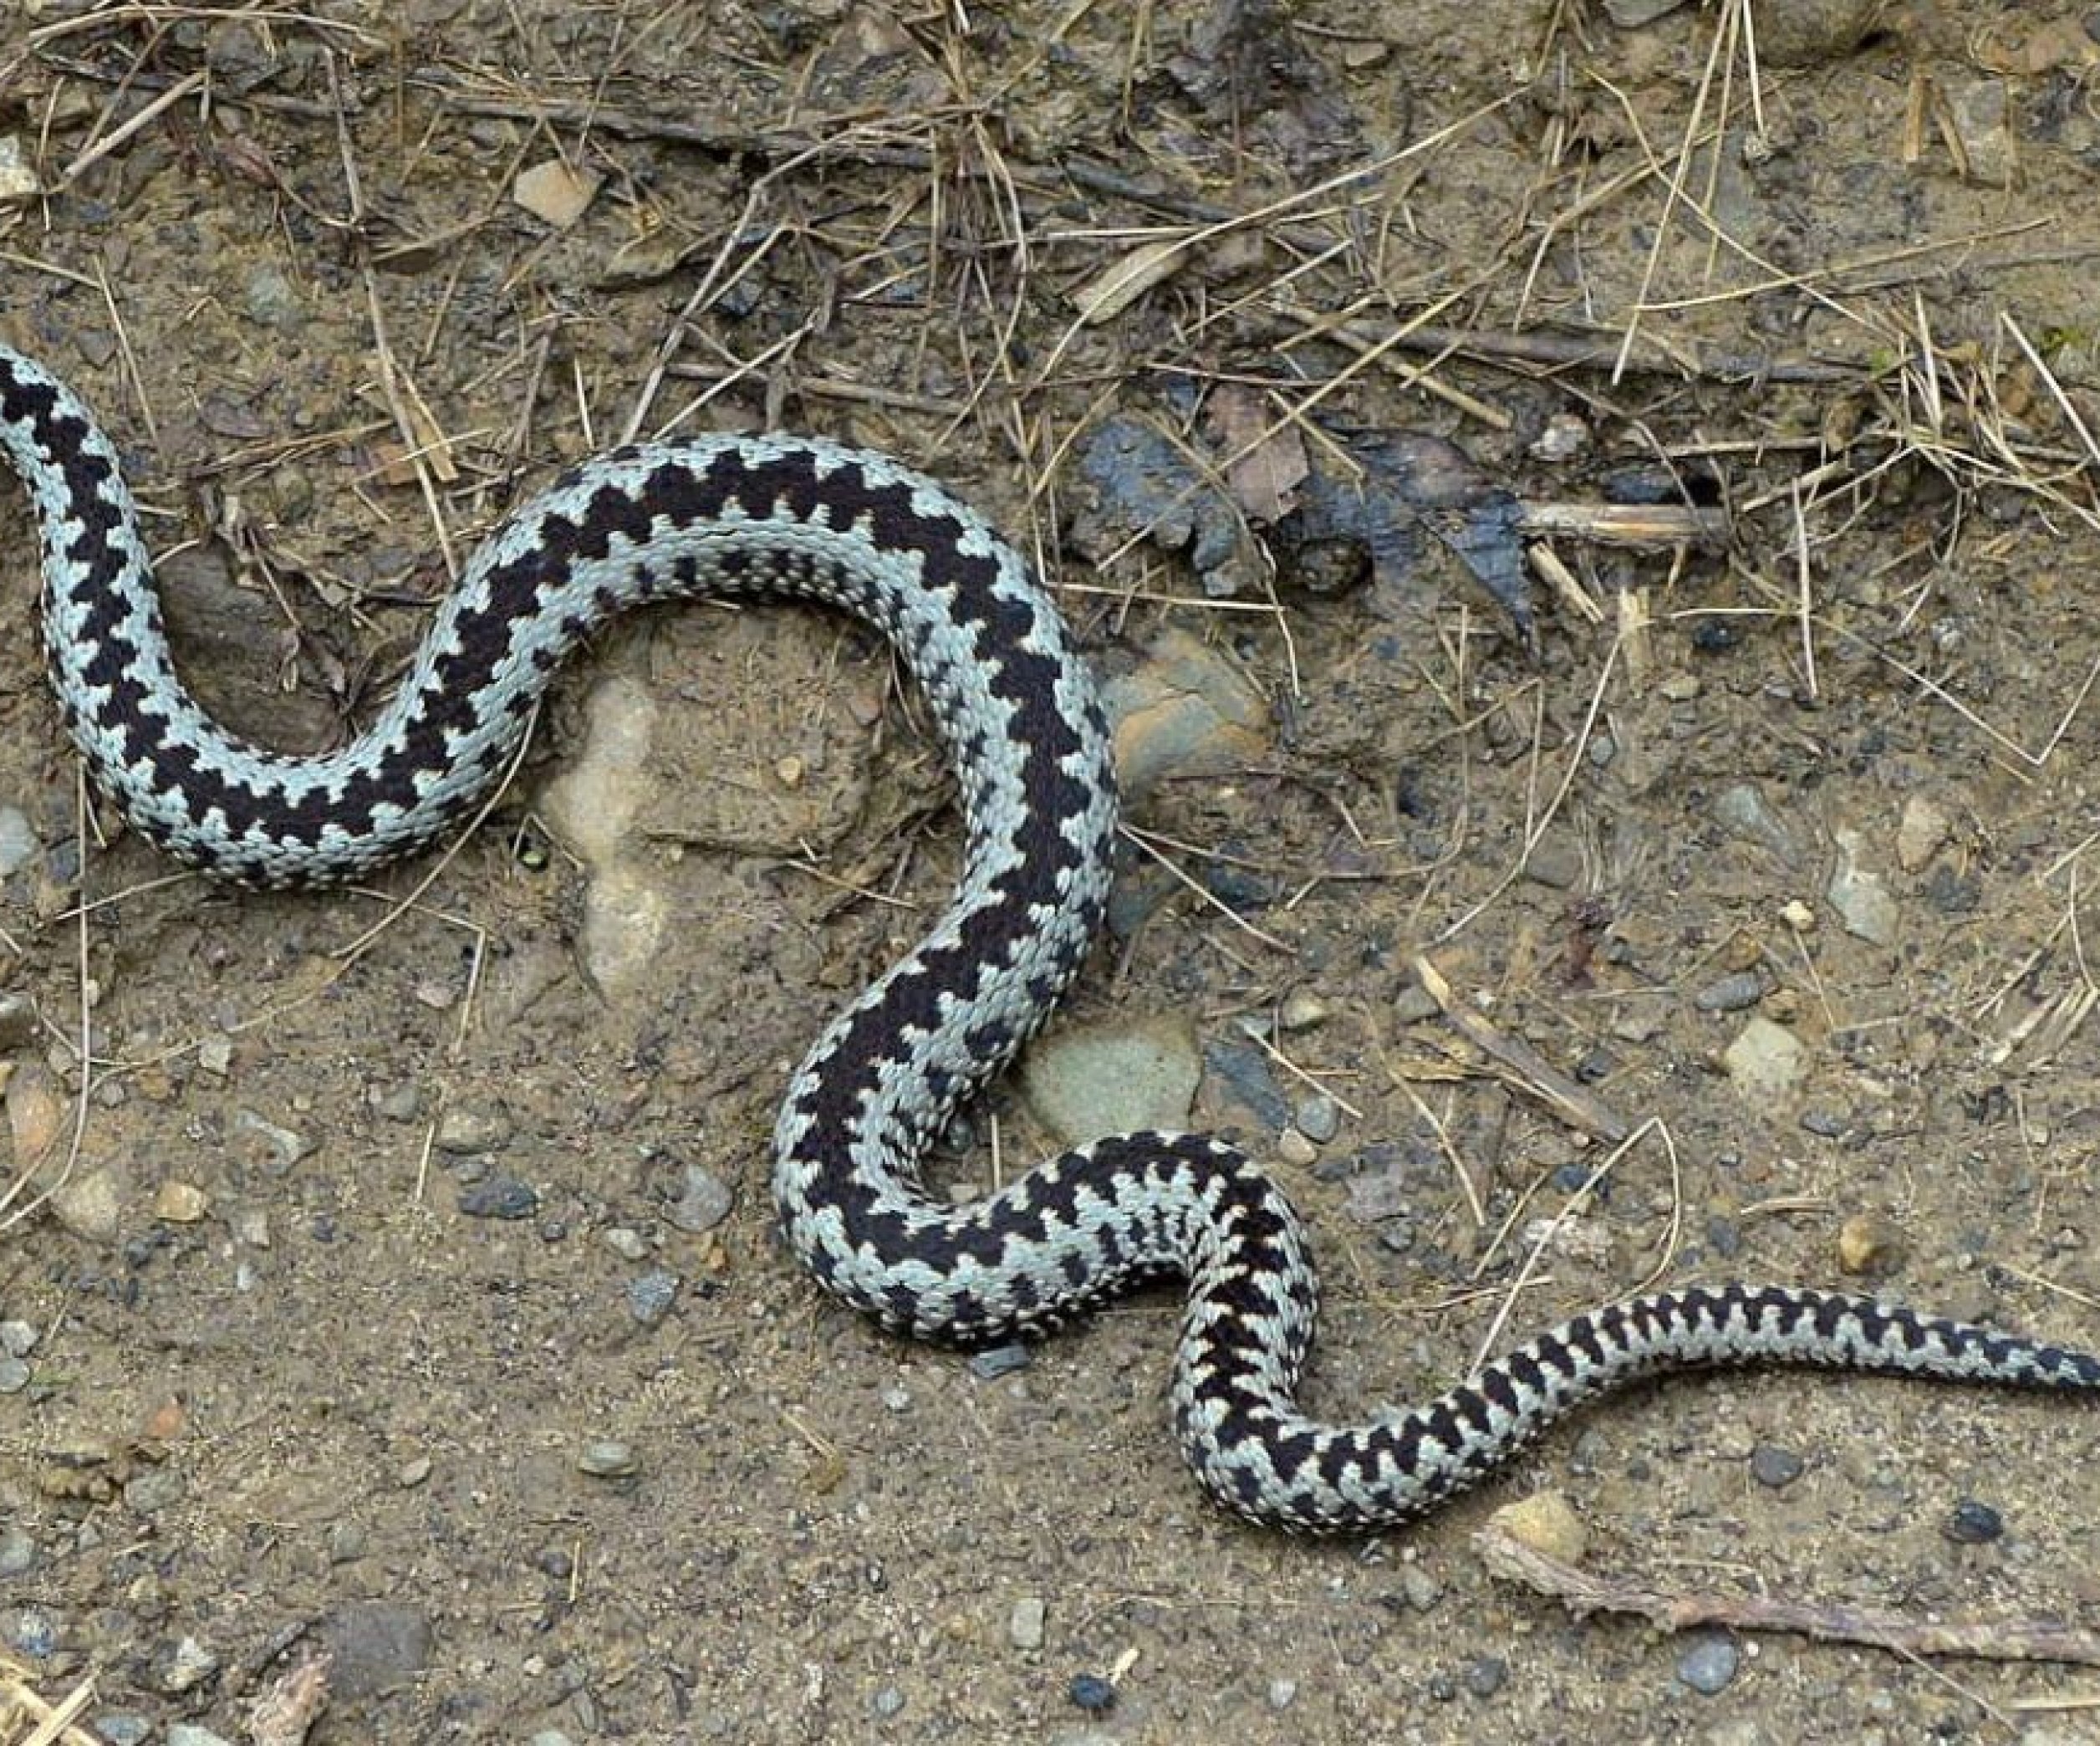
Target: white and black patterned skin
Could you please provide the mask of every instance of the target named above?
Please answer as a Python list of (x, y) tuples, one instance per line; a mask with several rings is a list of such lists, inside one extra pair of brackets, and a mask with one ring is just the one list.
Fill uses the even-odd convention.
[(235, 881), (273, 886), (343, 879), (415, 850), (458, 823), (503, 769), (545, 679), (579, 636), (633, 602), (692, 595), (788, 595), (845, 608), (889, 636), (925, 692), (961, 790), (969, 841), (961, 887), (932, 932), (827, 1029), (792, 1082), (776, 1131), (775, 1194), (786, 1238), (825, 1287), (895, 1331), (971, 1344), (1037, 1334), (1145, 1279), (1185, 1276), (1190, 1286), (1170, 1392), (1180, 1442), (1205, 1486), (1224, 1504), (1256, 1521), (1322, 1533), (1385, 1528), (1479, 1481), (1574, 1403), (1632, 1376), (1666, 1369), (1769, 1361), (2100, 1393), (2100, 1359), (1853, 1297), (1745, 1286), (1665, 1292), (1575, 1317), (1427, 1404), (1351, 1427), (1310, 1421), (1295, 1400), (1316, 1317), (1316, 1284), (1302, 1224), (1278, 1189), (1239, 1151), (1205, 1136), (1138, 1133), (1101, 1141), (1040, 1166), (994, 1197), (958, 1209), (925, 1195), (919, 1161), (956, 1105), (1012, 1058), (1077, 972), (1102, 916), (1116, 809), (1105, 723), (1090, 679), (1054, 610), (1011, 549), (942, 489), (879, 457), (794, 438), (714, 438), (619, 450), (581, 466), (512, 516), (477, 553), (395, 701), (363, 736), (325, 758), (286, 759), (238, 743), (202, 714), (173, 674), (133, 510), (112, 449), (79, 401), (39, 366), (0, 347), (0, 447), (33, 492), (43, 540), (45, 639), (59, 707), (97, 784), (143, 832), (183, 860)]

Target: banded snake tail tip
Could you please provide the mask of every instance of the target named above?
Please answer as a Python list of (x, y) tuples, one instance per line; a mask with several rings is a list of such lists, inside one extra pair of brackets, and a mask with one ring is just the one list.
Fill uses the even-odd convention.
[(968, 846), (958, 891), (930, 933), (828, 1028), (791, 1081), (776, 1128), (773, 1189), (784, 1235), (819, 1283), (895, 1330), (975, 1342), (1041, 1333), (1135, 1284), (1172, 1274), (1189, 1282), (1170, 1396), (1181, 1446), (1205, 1487), (1226, 1505), (1260, 1522), (1316, 1532), (1374, 1531), (1417, 1514), (1486, 1476), (1577, 1401), (1639, 1373), (1705, 1366), (1789, 1362), (2100, 1393), (2100, 1359), (1859, 1299), (1759, 1286), (1664, 1292), (1573, 1318), (1426, 1405), (1349, 1426), (1314, 1422), (1297, 1406), (1318, 1300), (1304, 1227), (1274, 1182), (1236, 1151), (1206, 1136), (1127, 1134), (1065, 1153), (981, 1202), (951, 1207), (922, 1191), (921, 1158), (951, 1110), (1015, 1056), (1078, 971), (1105, 909), (1116, 807), (1108, 728), (1090, 676), (1054, 608), (1012, 549), (946, 491), (881, 457), (804, 439), (718, 437), (631, 447), (583, 463), (511, 515), (482, 545), (434, 621), (400, 691), (369, 728), (335, 753), (300, 760), (249, 747), (211, 719), (176, 676), (138, 523), (112, 447), (80, 401), (39, 365), (0, 347), (0, 447), (33, 493), (42, 539), (44, 645), (60, 711), (94, 781), (141, 832), (177, 856), (227, 878), (265, 886), (342, 881), (415, 850), (460, 824), (501, 775), (548, 677), (581, 636), (635, 603), (691, 595), (784, 596), (841, 607), (881, 630), (908, 666), (927, 700), (961, 794)]

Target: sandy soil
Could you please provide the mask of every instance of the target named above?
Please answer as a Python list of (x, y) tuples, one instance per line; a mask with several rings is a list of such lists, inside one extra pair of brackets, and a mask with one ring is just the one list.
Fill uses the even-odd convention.
[[(2092, 42), (2072, 4), (1759, 7), (1754, 57), (1732, 3), (1621, 28), (1599, 8), (1506, 0), (1300, 8), (418, 0), (375, 5), (0, 7), (0, 130), (43, 192), (5, 207), (0, 334), (74, 380), (125, 447), (198, 686), (258, 738), (324, 746), (385, 690), (458, 553), (561, 463), (633, 431), (789, 424), (889, 449), (942, 475), (1039, 555), (1104, 671), (1139, 673), (1170, 631), (1207, 645), (1267, 698), (1266, 743), (1226, 775), (1159, 783), (1133, 818), (1209, 901), (1134, 854), (1143, 916), (1084, 978), (1066, 1024), (1190, 1013), (1215, 1068), (1295, 995), (1325, 1013), (1279, 1043), (1345, 1113), (1300, 1165), (1240, 1082), (1213, 1070), (1195, 1112), (1268, 1152), (1319, 1229), (1330, 1303), (1317, 1399), (1340, 1413), (1433, 1388), (1501, 1337), (1661, 1278), (1834, 1281), (1847, 1221), (1876, 1238), (1869, 1281), (1908, 1300), (2100, 1342), (2086, 911), (2095, 630), (2077, 584), (2096, 544)], [(946, 883), (956, 835), (911, 704), (867, 639), (821, 618), (697, 612), (617, 630), (558, 692), (511, 794), (457, 855), (360, 893), (254, 898), (187, 881), (90, 814), (36, 666), (30, 519), (1, 508), (0, 795), (33, 839), (0, 886), (0, 993), (33, 1002), (4, 1044), (13, 1168), (71, 1171), (69, 1199), (0, 1233), (0, 1315), (33, 1335), (0, 1411), (0, 1639), (49, 1694), (92, 1672), (103, 1738), (191, 1722), (237, 1738), (248, 1703), (325, 1642), (339, 1672), (314, 1739), (743, 1741), (1752, 1742), (2100, 1739), (2092, 1673), (1753, 1636), (1710, 1697), (1681, 1677), (1725, 1652), (1491, 1580), (1471, 1539), (1497, 1505), (1551, 1488), (1580, 1512), (1593, 1569), (1653, 1588), (2010, 1621), (2100, 1609), (2093, 1414), (2057, 1403), (1810, 1376), (1679, 1381), (1593, 1408), (1482, 1495), (1373, 1544), (1303, 1544), (1225, 1519), (1188, 1483), (1163, 1422), (1171, 1296), (1121, 1306), (1000, 1379), (883, 1337), (822, 1297), (772, 1240), (763, 1145), (786, 1069), (905, 934)], [(1429, 517), (1410, 554), (1315, 592), (1291, 580), (1302, 460), (1335, 474), (1394, 431), (1456, 444), (1501, 505), (1563, 505), (1520, 630)], [(660, 764), (688, 808), (640, 829), (679, 923), (645, 976), (612, 995), (584, 973), (582, 871), (535, 812), (608, 673), (640, 681), (664, 707)], [(1089, 433), (1134, 417), (1205, 465), (1255, 560), (1239, 597), (1209, 599), (1182, 554), (1079, 525)], [(1425, 955), (1470, 1009), (1583, 1095), (1471, 1051), (1417, 984)], [(1609, 1148), (1583, 1120), (1649, 1126), (1537, 1260), (1532, 1237)], [(1799, 1042), (1795, 1081), (1759, 1090), (1725, 1055), (1755, 1018)], [(1594, 539), (1598, 506), (1650, 487), (1665, 513), (1631, 545)], [(695, 1167), (735, 1195), (711, 1230), (672, 1217)], [(1010, 1091), (991, 1100), (1010, 1164), (1047, 1142)], [(535, 1196), (519, 1221), (462, 1210), (512, 1182)], [(1752, 1473), (1761, 1444), (1804, 1464), (1776, 1488)], [(2004, 1529), (1975, 1544), (1948, 1530), (1979, 1503)], [(632, 1471), (579, 1470), (608, 1441)]]

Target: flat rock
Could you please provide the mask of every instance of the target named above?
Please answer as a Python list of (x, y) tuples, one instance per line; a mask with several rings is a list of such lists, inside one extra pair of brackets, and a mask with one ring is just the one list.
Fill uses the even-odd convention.
[(1173, 1130), (1187, 1127), (1202, 1064), (1190, 1025), (1176, 1017), (1163, 1017), (1130, 1024), (1066, 1029), (1033, 1044), (1022, 1066), (1021, 1085), (1032, 1109), (1064, 1145), (1078, 1145), (1105, 1135), (1153, 1128)]
[(427, 1667), (434, 1645), (433, 1628), (426, 1613), (410, 1605), (380, 1601), (349, 1602), (329, 1616), (322, 1625), (321, 1636), (333, 1658), (329, 1684), (331, 1698), (354, 1703), (378, 1696), (415, 1677)]
[(1739, 1093), (1751, 1103), (1771, 1103), (1787, 1097), (1799, 1085), (1807, 1071), (1807, 1048), (1791, 1030), (1760, 1015), (1751, 1018), (1723, 1053), (1723, 1065)]

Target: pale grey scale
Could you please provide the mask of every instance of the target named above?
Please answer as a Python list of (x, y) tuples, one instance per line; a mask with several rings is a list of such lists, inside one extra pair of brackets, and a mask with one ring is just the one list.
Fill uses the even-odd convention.
[[(783, 595), (836, 605), (864, 617), (894, 643), (925, 699), (962, 795), (967, 840), (958, 891), (925, 939), (824, 1031), (792, 1083), (776, 1129), (774, 1192), (788, 1240), (827, 1288), (896, 1330), (977, 1340), (1041, 1333), (1120, 1289), (1171, 1273), (1190, 1280), (1170, 1397), (1185, 1455), (1219, 1501), (1258, 1521), (1318, 1532), (1374, 1530), (1417, 1513), (1492, 1472), (1567, 1410), (1605, 1388), (1659, 1369), (1765, 1361), (1895, 1371), (2100, 1394), (2100, 1360), (1858, 1299), (1755, 1287), (1667, 1293), (1575, 1317), (1430, 1401), (1344, 1425), (1309, 1417), (1297, 1401), (1318, 1304), (1305, 1228), (1279, 1190), (1238, 1151), (1207, 1136), (1148, 1133), (1108, 1139), (1053, 1160), (983, 1203), (956, 1209), (925, 1195), (921, 1161), (951, 1110), (1032, 1036), (1084, 957), (1106, 900), (1116, 805), (1104, 718), (1086, 666), (1021, 559), (965, 505), (886, 458), (795, 438), (716, 438), (638, 448), (589, 462), (517, 511), (477, 551), (393, 701), (364, 736), (320, 758), (287, 758), (235, 741), (195, 704), (172, 670), (134, 510), (113, 451), (79, 402), (38, 365), (0, 347), (0, 448), (29, 484), (43, 542), (46, 646), (61, 707), (94, 778), (155, 840), (212, 869), (262, 883), (325, 881), (370, 870), (421, 845), (477, 802), (506, 761), (528, 702), (575, 640), (629, 604), (680, 594)], [(237, 831), (210, 794), (262, 820)]]

